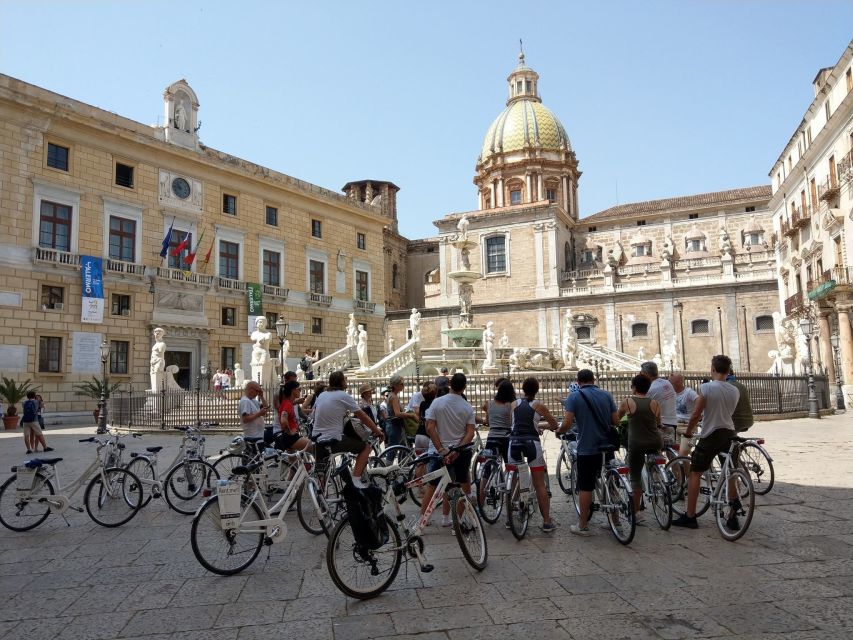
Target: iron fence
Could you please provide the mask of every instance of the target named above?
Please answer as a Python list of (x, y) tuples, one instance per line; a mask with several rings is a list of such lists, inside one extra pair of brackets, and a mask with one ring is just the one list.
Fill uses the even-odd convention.
[[(109, 401), (108, 422), (114, 426), (133, 429), (169, 429), (182, 425), (193, 425), (212, 430), (238, 430), (241, 426), (237, 408), (242, 391), (235, 388), (218, 392), (205, 389), (186, 390), (163, 390), (158, 393), (128, 390), (114, 392)], [(808, 404), (808, 376), (778, 376), (767, 374), (751, 374), (737, 377), (750, 392), (751, 403), (755, 414), (788, 414), (806, 411)], [(558, 417), (562, 415), (562, 404), (575, 377), (573, 372), (546, 372), (535, 374), (541, 388), (537, 397)], [(501, 376), (474, 374), (469, 376), (465, 396), (477, 411), (494, 395), (495, 381)], [(634, 372), (611, 373), (598, 377), (597, 384), (612, 394), (617, 403), (630, 393), (630, 381)], [(367, 384), (375, 388), (374, 401), (381, 402), (381, 391), (387, 387), (388, 379), (350, 377), (348, 381), (348, 392), (358, 398), (360, 386)], [(831, 409), (830, 390), (825, 376), (814, 376), (819, 409)], [(400, 393), (401, 402), (406, 403), (424, 380), (412, 376), (404, 378), (404, 390)], [(707, 374), (684, 373), (686, 385), (698, 390), (699, 385), (707, 379)], [(265, 389), (265, 396), (271, 406), (275, 406), (278, 384)], [(308, 395), (317, 381), (302, 382), (303, 395)], [(512, 374), (510, 378), (518, 387), (526, 375)]]

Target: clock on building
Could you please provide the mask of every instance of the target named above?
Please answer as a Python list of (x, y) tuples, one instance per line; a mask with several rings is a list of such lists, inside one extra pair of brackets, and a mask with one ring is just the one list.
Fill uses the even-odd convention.
[(191, 187), (187, 180), (178, 176), (171, 182), (172, 191), (177, 198), (184, 199), (189, 197), (191, 193)]

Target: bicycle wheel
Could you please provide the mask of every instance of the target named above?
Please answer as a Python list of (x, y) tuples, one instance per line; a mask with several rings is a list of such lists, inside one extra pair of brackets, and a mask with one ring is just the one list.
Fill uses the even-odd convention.
[(407, 462), (410, 463), (413, 456), (413, 452), (409, 447), (401, 445), (392, 445), (384, 449), (377, 457), (382, 462), (383, 466), (387, 466), (391, 464), (397, 464), (402, 467), (407, 466)]
[[(688, 492), (688, 481), (690, 473), (690, 458), (681, 456), (667, 463), (664, 469), (664, 478), (670, 490), (670, 496), (674, 514), (683, 515), (686, 511)], [(700, 478), (700, 491), (697, 499), (696, 512), (697, 517), (703, 515), (710, 507), (712, 488), (711, 474), (705, 471)]]
[(616, 470), (612, 470), (607, 473), (605, 485), (606, 499), (606, 514), (611, 530), (618, 541), (625, 546), (633, 540), (636, 527), (632, 495), (624, 478)]
[(576, 460), (574, 460), (571, 466), (570, 475), (570, 492), (575, 510), (578, 515), (580, 514), (579, 491), (577, 487), (578, 481), (577, 465), (575, 464)]
[(488, 460), (480, 467), (481, 475), (477, 493), (478, 507), (483, 519), (490, 524), (497, 522), (503, 510), (502, 489), (505, 482), (501, 466), (496, 460)]
[(772, 461), (763, 449), (753, 442), (745, 442), (740, 450), (739, 457), (740, 465), (749, 475), (753, 485), (754, 493), (758, 495), (766, 495), (773, 488), (775, 481), (775, 473)]
[(84, 494), (84, 501), (87, 513), (94, 522), (105, 527), (116, 527), (126, 523), (134, 517), (141, 507), (143, 498), (140, 480), (133, 473), (121, 468), (109, 468), (95, 475), (89, 483)]
[[(427, 473), (427, 466), (426, 462), (413, 462), (408, 475), (408, 481), (411, 481), (418, 477)], [(420, 507), (422, 504), (422, 500), (426, 485), (415, 487), (408, 489), (409, 495), (415, 505)]]
[(227, 454), (214, 462), (212, 466), (214, 467), (221, 478), (230, 478), (232, 469), (237, 466), (243, 465), (245, 461), (243, 456), (239, 454)]
[(370, 550), (357, 543), (349, 519), (345, 518), (337, 524), (328, 541), (326, 553), (327, 567), (331, 578), (338, 589), (346, 595), (359, 599), (369, 599), (377, 596), (386, 590), (393, 582), (399, 570), (403, 555), (403, 551), (399, 532), (395, 524), (383, 513), (390, 534), (387, 542), (377, 550)]
[(177, 464), (169, 472), (164, 481), (164, 496), (169, 507), (181, 514), (192, 516), (206, 499), (205, 494), (209, 495), (220, 476), (216, 469), (208, 463), (199, 459), (190, 459)]
[[(736, 541), (744, 535), (750, 526), (754, 511), (754, 493), (750, 476), (741, 469), (730, 470), (728, 481), (720, 480), (714, 495), (714, 515), (716, 524), (723, 538), (728, 541)], [(730, 482), (734, 485), (730, 492), (729, 488)]]
[[(249, 567), (259, 554), (264, 542), (264, 534), (263, 530), (243, 531), (237, 528), (223, 530), (221, 524), (218, 497), (213, 495), (203, 504), (194, 518), (191, 527), (191, 547), (196, 558), (205, 569), (219, 575), (233, 575)], [(253, 502), (243, 506), (245, 513), (242, 519), (249, 522), (262, 520), (263, 516), (257, 504)]]
[(486, 565), (488, 557), (488, 551), (486, 539), (481, 519), (469, 498), (458, 489), (453, 492), (451, 499), (451, 509), (454, 534), (465, 558), (471, 567), (478, 571), (482, 571)]
[[(153, 465), (147, 457), (142, 456), (138, 456), (124, 467), (136, 476), (141, 481), (140, 486), (143, 493), (143, 499), (141, 507), (145, 507), (149, 503), (152, 498), (152, 494), (153, 484), (147, 484), (143, 481), (149, 481), (153, 483), (155, 479), (155, 473)], [(135, 487), (129, 486), (131, 492), (135, 491)]]
[(572, 481), (571, 477), (573, 469), (570, 456), (566, 452), (565, 450), (562, 450), (557, 462), (556, 469), (557, 480), (561, 490), (568, 495), (573, 493)]
[(307, 478), (298, 492), (296, 498), (297, 513), (300, 523), (305, 530), (313, 535), (325, 534), (328, 538), (331, 525), (330, 515), (326, 504), (325, 497), (317, 490), (315, 482), (312, 478)]
[(509, 472), (507, 476), (507, 486), (511, 488), (507, 492), (506, 504), (507, 512), (507, 519), (512, 533), (516, 539), (521, 540), (525, 536), (529, 526), (530, 514), (528, 506), (521, 501), (521, 493), (516, 472)]
[(8, 529), (19, 532), (31, 530), (41, 524), (50, 515), (50, 505), (42, 500), (48, 496), (54, 495), (54, 490), (50, 481), (41, 473), (36, 472), (33, 483), (33, 487), (28, 498), (19, 498), (17, 494), (17, 474), (13, 474), (0, 488), (0, 523)]
[(664, 475), (659, 465), (655, 464), (648, 468), (648, 492), (647, 497), (651, 505), (653, 514), (661, 529), (666, 530), (670, 528), (673, 517), (673, 512), (671, 496), (669, 487)]

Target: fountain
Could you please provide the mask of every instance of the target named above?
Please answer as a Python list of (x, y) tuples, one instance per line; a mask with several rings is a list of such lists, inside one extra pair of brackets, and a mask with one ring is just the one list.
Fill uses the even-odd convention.
[(457, 283), (459, 291), (459, 303), (460, 309), (458, 326), (441, 332), (448, 335), (456, 347), (477, 347), (481, 345), (484, 329), (472, 327), (472, 314), (471, 309), (473, 289), (473, 283), (483, 277), (481, 273), (472, 269), (470, 262), (470, 252), (479, 245), (475, 242), (468, 239), (468, 230), (469, 222), (464, 214), (457, 226), (459, 232), (451, 243), (454, 248), (458, 251), (460, 268), (447, 274), (449, 278)]

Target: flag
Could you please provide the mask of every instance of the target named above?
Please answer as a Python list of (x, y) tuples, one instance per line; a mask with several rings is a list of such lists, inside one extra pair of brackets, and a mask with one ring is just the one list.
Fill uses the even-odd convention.
[(189, 251), (183, 261), (186, 265), (191, 266), (196, 257), (198, 251), (203, 239), (204, 235), (204, 230), (203, 230), (199, 239), (196, 245), (195, 251)]
[(188, 246), (191, 232), (187, 231), (185, 235), (183, 240), (172, 250), (171, 255), (176, 257), (180, 255)]
[(203, 269), (207, 269), (206, 268), (210, 260), (212, 251), (215, 244), (215, 238), (205, 256), (203, 263)]
[(162, 242), (162, 248), (160, 254), (161, 258), (166, 258), (168, 253), (172, 235), (175, 218), (174, 218)]

